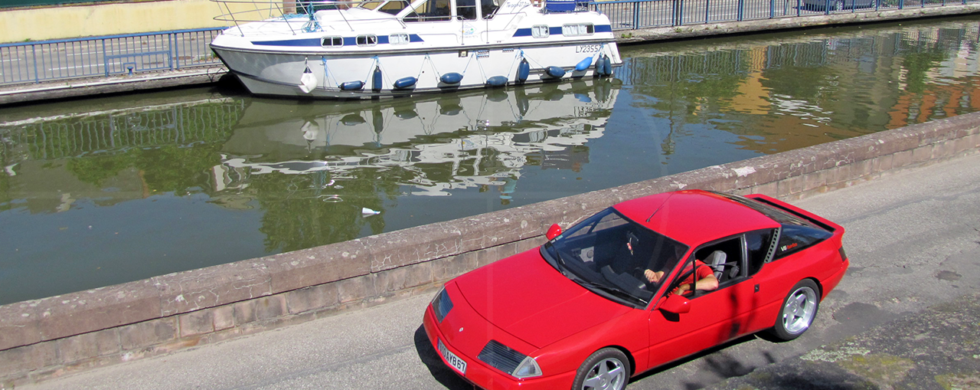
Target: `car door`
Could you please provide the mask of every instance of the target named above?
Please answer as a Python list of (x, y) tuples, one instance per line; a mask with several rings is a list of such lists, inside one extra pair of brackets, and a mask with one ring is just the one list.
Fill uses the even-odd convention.
[[(649, 356), (650, 368), (687, 356), (723, 343), (747, 332), (746, 314), (752, 312), (753, 285), (744, 282), (748, 278), (744, 235), (738, 235), (699, 246), (676, 270), (672, 282), (658, 292), (662, 296), (650, 313), (649, 328), (650, 347)], [(677, 295), (670, 291), (684, 281), (686, 271), (698, 267), (710, 267), (719, 279), (718, 289), (711, 291), (699, 291), (686, 295)], [(707, 257), (715, 251), (723, 251), (727, 257), (718, 270), (708, 264), (700, 264), (694, 259)], [(670, 306), (687, 307), (688, 312), (674, 313), (669, 310)]]

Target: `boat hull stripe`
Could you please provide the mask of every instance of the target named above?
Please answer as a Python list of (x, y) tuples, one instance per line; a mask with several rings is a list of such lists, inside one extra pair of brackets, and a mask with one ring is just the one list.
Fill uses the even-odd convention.
[[(520, 28), (515, 31), (513, 37), (523, 37), (532, 36), (532, 28)], [(593, 27), (595, 33), (601, 33), (612, 32), (611, 25), (597, 25)], [(549, 35), (562, 35), (562, 27), (549, 27)]]
[[(276, 46), (299, 47), (321, 47), (322, 41), (318, 38), (308, 38), (306, 39), (280, 40), (270, 41), (252, 41), (252, 45), (265, 46)], [(356, 37), (343, 37), (343, 46), (356, 46)], [(389, 38), (387, 35), (377, 36), (377, 44), (389, 44)], [(410, 42), (425, 42), (418, 34), (410, 34), (409, 39)], [(528, 34), (530, 34), (530, 30), (528, 30)]]
[[(293, 51), (285, 52), (272, 49), (242, 48), (212, 45), (213, 49), (247, 53), (307, 55), (338, 57), (349, 56), (369, 56), (383, 54), (398, 55), (426, 54), (458, 51), (460, 47), (435, 48), (431, 47), (419, 48), (408, 48), (395, 51), (388, 49), (345, 51), (324, 50), (310, 51)], [(613, 39), (592, 39), (572, 42), (565, 41), (561, 42), (543, 40), (533, 43), (518, 45), (511, 44), (483, 45), (477, 45), (466, 47), (470, 50), (503, 50), (508, 53), (518, 47), (522, 49), (546, 46), (569, 46), (589, 44), (604, 44), (613, 43)], [(322, 48), (317, 44), (316, 49)]]

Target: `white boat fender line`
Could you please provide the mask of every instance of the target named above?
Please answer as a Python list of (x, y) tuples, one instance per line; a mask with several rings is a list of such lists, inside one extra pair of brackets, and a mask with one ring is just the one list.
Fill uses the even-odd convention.
[(312, 72), (308, 66), (308, 57), (305, 61), (305, 69), (303, 73), (300, 78), (300, 83), (299, 87), (302, 92), (307, 94), (313, 91), (317, 87), (318, 81), (316, 77)]

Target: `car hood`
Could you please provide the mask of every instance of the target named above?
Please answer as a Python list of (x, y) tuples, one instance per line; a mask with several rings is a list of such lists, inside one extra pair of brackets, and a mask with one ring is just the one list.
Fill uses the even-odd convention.
[(496, 327), (536, 347), (541, 348), (628, 312), (630, 308), (597, 295), (564, 276), (544, 260), (539, 251), (535, 249), (501, 260), (468, 273), (457, 279), (457, 285), (464, 298), (474, 311)]

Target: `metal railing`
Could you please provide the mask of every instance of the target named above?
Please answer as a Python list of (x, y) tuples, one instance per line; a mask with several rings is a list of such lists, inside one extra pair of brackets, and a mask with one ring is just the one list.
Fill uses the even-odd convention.
[(224, 28), (208, 28), (188, 30), (43, 41), (0, 44), (0, 85), (7, 85), (90, 77), (106, 77), (151, 71), (176, 70), (204, 66), (221, 65), (220, 60), (212, 54), (209, 44)]
[(940, 7), (948, 5), (964, 5), (978, 0), (957, 0), (953, 1), (941, 0), (614, 0), (614, 1), (589, 2), (590, 9), (602, 12), (610, 18), (613, 30), (625, 30), (755, 20), (861, 12), (872, 12), (881, 10), (934, 7)]

